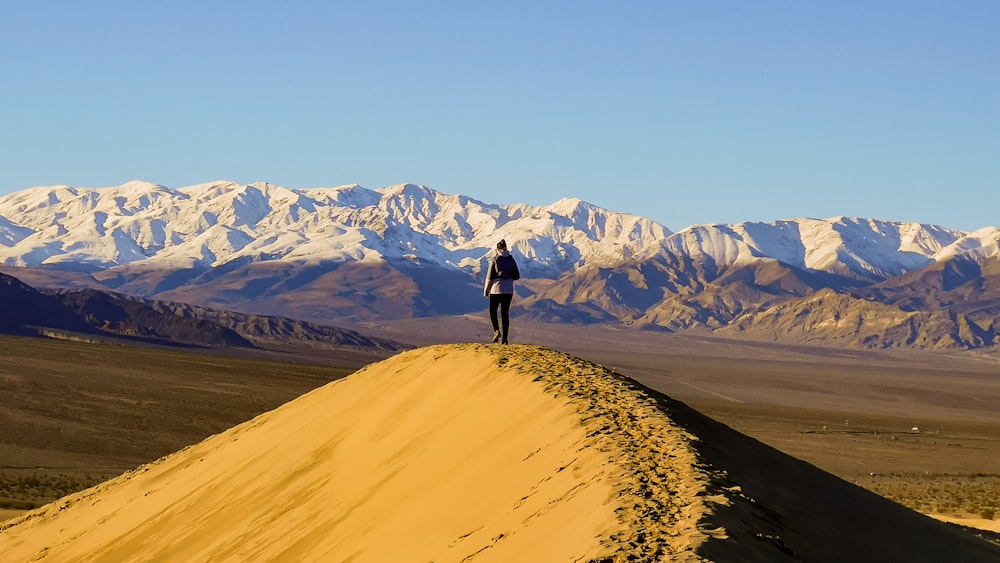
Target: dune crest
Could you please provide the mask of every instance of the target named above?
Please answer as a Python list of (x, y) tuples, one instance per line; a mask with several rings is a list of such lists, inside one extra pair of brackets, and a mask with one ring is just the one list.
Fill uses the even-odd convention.
[(0, 530), (0, 550), (7, 560), (205, 560), (504, 561), (529, 559), (551, 561), (701, 559), (695, 552), (708, 538), (726, 538), (726, 531), (703, 524), (713, 504), (728, 505), (726, 497), (709, 495), (709, 470), (700, 464), (692, 445), (696, 438), (673, 422), (661, 406), (628, 380), (593, 364), (542, 347), (461, 344), (430, 347), (400, 354), (312, 392), (252, 420), (174, 454), (8, 522)]

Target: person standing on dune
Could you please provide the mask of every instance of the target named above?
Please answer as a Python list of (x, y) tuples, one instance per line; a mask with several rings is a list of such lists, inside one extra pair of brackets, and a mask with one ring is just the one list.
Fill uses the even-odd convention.
[[(509, 312), (514, 292), (514, 281), (520, 278), (516, 261), (508, 250), (506, 241), (502, 238), (496, 245), (496, 253), (491, 260), (484, 289), (484, 297), (489, 298), (490, 302), (489, 312), (494, 334), (492, 341), (508, 345), (509, 323)], [(501, 315), (498, 323), (498, 308)]]

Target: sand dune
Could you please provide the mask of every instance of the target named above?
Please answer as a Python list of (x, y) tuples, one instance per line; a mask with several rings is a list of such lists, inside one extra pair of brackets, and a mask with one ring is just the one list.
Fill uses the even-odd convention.
[(739, 434), (602, 367), (542, 347), (461, 345), (427, 347), (390, 358), (175, 454), (0, 525), (0, 550), (4, 561), (264, 561), (687, 561), (997, 560), (1000, 549), (965, 532), (911, 512)]

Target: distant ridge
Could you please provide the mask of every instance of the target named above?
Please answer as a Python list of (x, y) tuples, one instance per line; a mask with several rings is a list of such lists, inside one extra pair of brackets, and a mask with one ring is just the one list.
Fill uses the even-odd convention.
[[(965, 232), (934, 225), (848, 217), (694, 226), (675, 232), (643, 217), (606, 210), (571, 197), (544, 206), (496, 205), (410, 183), (370, 190), (354, 184), (330, 188), (291, 189), (263, 182), (248, 185), (222, 181), (174, 189), (137, 181), (109, 188), (39, 187), (0, 197), (0, 269), (40, 288), (92, 288), (160, 300), (324, 323), (334, 318), (356, 322), (468, 314), (483, 309), (480, 288), (487, 256), (499, 238), (506, 238), (522, 267), (514, 313), (524, 318), (579, 323), (612, 323), (651, 330), (721, 332), (729, 336), (827, 345), (887, 348), (972, 349), (1000, 346), (1000, 227)], [(860, 328), (837, 318), (865, 319), (879, 317)], [(833, 291), (840, 297), (815, 299), (823, 291)], [(906, 317), (903, 327), (886, 319)]]
[(88, 336), (122, 338), (145, 342), (213, 348), (253, 348), (260, 346), (276, 348), (345, 347), (396, 352), (404, 348), (401, 344), (385, 339), (366, 337), (354, 331), (279, 317), (269, 317), (208, 309), (189, 305), (144, 299), (92, 289), (40, 292), (9, 275), (0, 274), (0, 302), (5, 313), (0, 321), (0, 333), (84, 339)]

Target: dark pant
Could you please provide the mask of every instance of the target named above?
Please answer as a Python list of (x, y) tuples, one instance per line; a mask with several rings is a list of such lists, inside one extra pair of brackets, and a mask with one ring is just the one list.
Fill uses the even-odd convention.
[[(490, 294), (490, 319), (495, 333), (500, 332), (501, 336), (501, 340), (504, 344), (508, 342), (509, 324), (509, 312), (513, 294)], [(500, 319), (503, 323), (498, 323), (498, 307), (500, 312)]]

